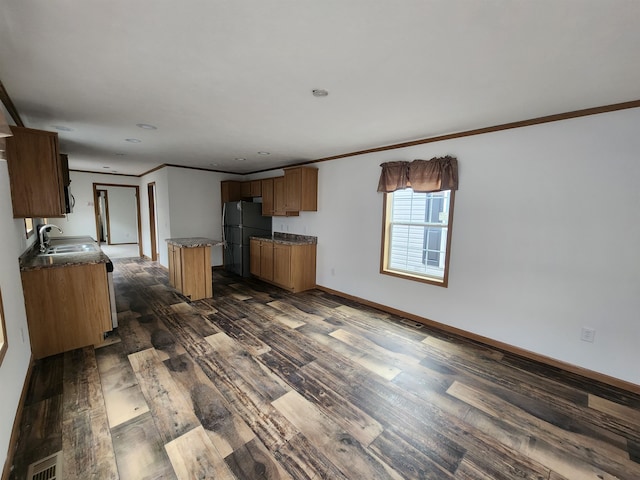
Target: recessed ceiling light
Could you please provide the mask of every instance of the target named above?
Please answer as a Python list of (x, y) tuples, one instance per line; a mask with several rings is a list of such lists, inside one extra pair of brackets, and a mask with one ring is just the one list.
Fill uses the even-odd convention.
[(131, 143), (141, 143), (141, 141), (140, 139), (132, 138), (128, 138), (124, 140)]
[(62, 125), (55, 125), (53, 126), (56, 130), (61, 131), (69, 132), (67, 131), (73, 131), (73, 129)]
[(218, 165), (218, 163), (210, 163), (209, 165), (213, 167), (217, 167)]
[(112, 167), (107, 166), (103, 166), (104, 169), (109, 169)]
[(139, 123), (135, 125), (139, 127), (140, 128), (150, 130), (156, 130), (157, 128), (156, 126), (149, 124), (143, 123)]
[(236, 161), (246, 161), (246, 158), (235, 158)]
[(316, 97), (324, 97), (328, 96), (329, 92), (327, 90), (321, 89), (314, 89), (313, 91), (312, 89), (312, 94)]
[(114, 155), (122, 157), (123, 156), (125, 156), (125, 154), (123, 153), (117, 153)]
[(262, 151), (258, 151), (260, 152), (256, 152), (260, 155), (270, 155), (270, 152)]

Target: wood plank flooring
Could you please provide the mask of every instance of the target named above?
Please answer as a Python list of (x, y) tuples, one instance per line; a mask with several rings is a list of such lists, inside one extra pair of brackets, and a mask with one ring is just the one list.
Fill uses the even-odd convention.
[(460, 338), (315, 290), (294, 295), (256, 280), (245, 280), (221, 271), (214, 271), (214, 298), (191, 302), (170, 288), (166, 271), (155, 263), (137, 259), (117, 259), (114, 274), (120, 325), (116, 334), (100, 348), (89, 347), (44, 359), (36, 363), (26, 399), (11, 479), (23, 480), (30, 463), (62, 450), (64, 479), (497, 479), (576, 480), (640, 479), (640, 398), (636, 395)]

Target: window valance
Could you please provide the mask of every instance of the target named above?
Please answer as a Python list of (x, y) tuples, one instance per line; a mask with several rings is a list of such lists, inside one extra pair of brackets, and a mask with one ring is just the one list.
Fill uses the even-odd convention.
[(449, 156), (433, 158), (429, 160), (400, 161), (388, 162), (381, 164), (382, 169), (377, 192), (390, 192), (411, 187), (415, 192), (430, 192), (444, 190), (458, 190), (458, 167), (456, 158)]

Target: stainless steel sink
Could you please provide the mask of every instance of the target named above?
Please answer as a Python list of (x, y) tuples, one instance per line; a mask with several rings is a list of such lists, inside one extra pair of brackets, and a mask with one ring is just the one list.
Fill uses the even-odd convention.
[(63, 245), (51, 246), (47, 248), (45, 252), (41, 253), (41, 255), (51, 255), (72, 254), (98, 252), (98, 246), (93, 243), (85, 243), (83, 244), (77, 244)]

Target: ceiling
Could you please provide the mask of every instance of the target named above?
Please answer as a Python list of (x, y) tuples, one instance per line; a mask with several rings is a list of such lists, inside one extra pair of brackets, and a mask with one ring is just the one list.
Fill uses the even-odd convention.
[[(404, 0), (398, 3), (387, 0), (194, 0), (186, 2), (171, 0), (113, 0), (106, 2), (79, 0), (0, 0), (0, 78), (27, 127), (59, 131), (61, 151), (69, 154), (71, 169), (139, 175), (163, 163), (242, 173), (263, 170), (391, 144), (575, 110), (640, 99), (640, 0)], [(327, 89), (327, 97), (313, 97), (312, 89)], [(137, 124), (152, 124), (156, 130), (139, 128)]]

